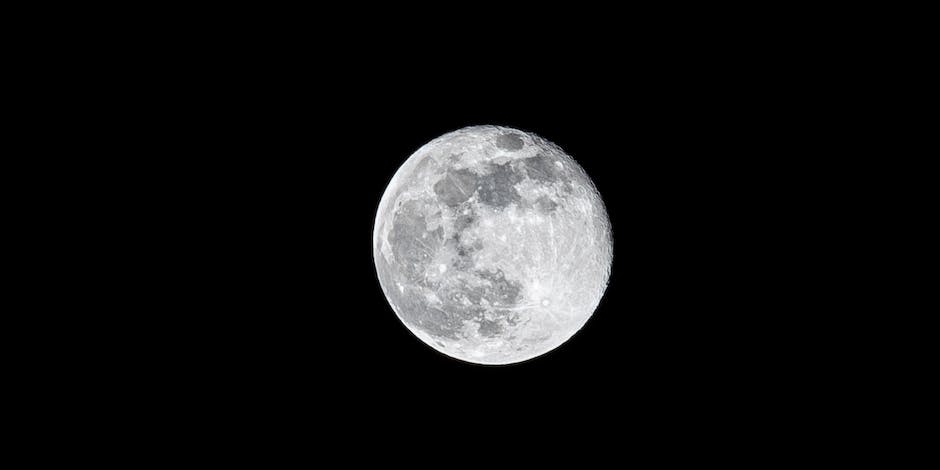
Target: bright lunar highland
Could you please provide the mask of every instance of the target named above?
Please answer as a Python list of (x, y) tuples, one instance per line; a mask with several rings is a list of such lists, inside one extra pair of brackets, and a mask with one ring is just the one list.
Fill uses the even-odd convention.
[(373, 236), (373, 255), (380, 284), (392, 308), (408, 329), (429, 346), (449, 356), (478, 364), (510, 364), (539, 356), (563, 344), (585, 324), (598, 305), (606, 289), (612, 261), (612, 238), (609, 220), (602, 199), (585, 171), (559, 147), (533, 134), (506, 127), (473, 126), (443, 135), (418, 149), (397, 171), (382, 197), (376, 217)]

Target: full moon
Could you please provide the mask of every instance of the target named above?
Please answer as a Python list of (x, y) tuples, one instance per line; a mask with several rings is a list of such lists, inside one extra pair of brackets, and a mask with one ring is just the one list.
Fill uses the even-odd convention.
[(451, 357), (478, 364), (509, 364), (531, 359), (557, 348), (583, 327), (597, 307), (605, 291), (612, 261), (612, 237), (609, 220), (601, 197), (585, 171), (559, 147), (538, 136), (512, 128), (493, 126), (472, 126), (448, 133), (425, 144), (407, 159), (392, 178), (379, 204), (373, 232), (373, 254), (378, 278), (388, 302), (404, 325), (427, 345)]

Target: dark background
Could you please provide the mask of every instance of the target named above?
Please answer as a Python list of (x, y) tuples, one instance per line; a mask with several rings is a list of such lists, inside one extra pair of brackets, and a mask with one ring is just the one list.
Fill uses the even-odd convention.
[[(709, 42), (630, 33), (620, 39), (608, 28), (589, 45), (536, 34), (511, 49), (472, 41), (431, 50), (426, 37), (402, 43), (373, 40), (339, 49), (326, 37), (306, 38), (301, 30), (278, 31), (264, 48), (253, 42), (188, 48), (169, 69), (150, 68), (147, 102), (160, 125), (145, 130), (153, 159), (146, 178), (157, 179), (151, 207), (172, 223), (146, 226), (158, 279), (149, 305), (156, 313), (127, 340), (155, 342), (148, 364), (169, 380), (149, 384), (224, 422), (290, 415), (304, 422), (323, 420), (355, 427), (364, 422), (389, 426), (418, 417), (471, 416), (477, 424), (500, 419), (527, 429), (561, 418), (648, 423), (654, 431), (675, 421), (703, 425), (733, 414), (745, 424), (755, 409), (783, 414), (798, 409), (810, 378), (831, 374), (836, 367), (812, 362), (821, 327), (806, 293), (826, 288), (819, 278), (806, 279), (801, 246), (816, 233), (790, 220), (828, 216), (794, 210), (819, 174), (817, 134), (824, 131), (825, 106), (807, 115), (806, 77), (769, 59), (773, 41), (754, 49), (737, 40)], [(446, 132), (481, 123), (509, 126), (542, 135), (572, 155), (593, 179), (606, 205), (613, 231), (614, 259), (607, 292), (588, 324), (564, 345), (538, 358), (511, 366), (479, 366), (451, 359), (426, 346), (403, 326), (384, 298), (372, 260), (372, 230), (378, 203), (395, 170), (421, 145)]]
[[(19, 51), (33, 66), (18, 68), (38, 90), (10, 88), (32, 108), (17, 120), (38, 131), (29, 161), (38, 165), (41, 184), (17, 194), (12, 204), (23, 207), (33, 197), (50, 199), (49, 211), (31, 209), (43, 258), (33, 268), (63, 286), (40, 283), (30, 320), (38, 321), (41, 341), (17, 350), (14, 362), (47, 356), (49, 367), (30, 367), (42, 404), (25, 412), (47, 411), (57, 422), (31, 418), (35, 425), (123, 449), (123, 442), (154, 447), (134, 456), (158, 456), (178, 447), (239, 458), (257, 447), (268, 465), (278, 449), (300, 448), (313, 461), (334, 450), (344, 459), (404, 456), (417, 462), (436, 449), (450, 461), (495, 462), (497, 452), (553, 457), (571, 450), (588, 457), (609, 437), (618, 458), (646, 450), (658, 460), (776, 447), (762, 456), (792, 455), (791, 447), (826, 447), (843, 428), (865, 423), (871, 401), (858, 390), (873, 390), (870, 365), (896, 366), (881, 354), (884, 336), (858, 330), (868, 321), (875, 331), (898, 306), (883, 307), (867, 320), (862, 313), (880, 291), (861, 282), (873, 271), (869, 249), (892, 244), (860, 237), (883, 223), (867, 216), (871, 207), (893, 212), (883, 180), (870, 175), (899, 153), (893, 141), (865, 161), (872, 142), (895, 140), (870, 126), (876, 103), (877, 73), (896, 70), (871, 61), (872, 55), (898, 55), (875, 21), (852, 19), (853, 11), (757, 12), (734, 7), (664, 5), (658, 14), (619, 7), (605, 11), (562, 4), (532, 9), (457, 4), (457, 11), (350, 5), (349, 13), (305, 4), (297, 11), (265, 11), (255, 4), (140, 12), (88, 11), (103, 27), (58, 10), (60, 21), (79, 31), (17, 36)], [(408, 332), (385, 301), (372, 261), (372, 229), (378, 203), (395, 170), (422, 144), (448, 131), (479, 124), (505, 125), (533, 132), (559, 145), (584, 167), (604, 199), (613, 229), (614, 259), (607, 294), (586, 326), (558, 349), (522, 364), (495, 367), (469, 364), (440, 355)], [(102, 423), (117, 437), (112, 442), (88, 431)], [(838, 26), (878, 33), (866, 42)], [(398, 443), (393, 453), (381, 453), (374, 442)], [(25, 47), (45, 40), (43, 54)]]
[[(400, 69), (382, 70), (382, 76), (361, 80), (366, 69), (312, 86), (300, 79), (264, 83), (271, 95), (249, 94), (231, 114), (213, 109), (220, 121), (204, 128), (219, 134), (212, 164), (198, 167), (199, 181), (211, 180), (203, 208), (190, 212), (196, 225), (208, 228), (203, 244), (208, 277), (193, 285), (206, 309), (188, 320), (204, 353), (185, 363), (195, 378), (214, 387), (267, 397), (276, 406), (303, 403), (305, 394), (325, 394), (348, 414), (399, 413), (407, 409), (466, 408), (484, 417), (505, 406), (537, 414), (588, 414), (651, 413), (713, 412), (722, 403), (742, 403), (789, 386), (778, 378), (791, 372), (779, 361), (799, 346), (785, 342), (785, 331), (795, 318), (778, 283), (783, 269), (772, 268), (788, 248), (776, 219), (778, 196), (768, 189), (778, 184), (785, 145), (774, 125), (753, 109), (780, 104), (755, 90), (705, 78), (687, 79), (685, 69), (651, 72), (590, 68), (574, 63), (538, 76), (466, 76), (415, 83)], [(452, 130), (475, 124), (507, 125), (538, 134), (561, 146), (585, 168), (605, 201), (613, 229), (614, 259), (609, 286), (600, 306), (582, 331), (556, 350), (522, 364), (497, 367), (467, 364), (441, 355), (410, 334), (385, 301), (372, 261), (372, 230), (378, 203), (392, 175), (408, 156), (427, 141)]]

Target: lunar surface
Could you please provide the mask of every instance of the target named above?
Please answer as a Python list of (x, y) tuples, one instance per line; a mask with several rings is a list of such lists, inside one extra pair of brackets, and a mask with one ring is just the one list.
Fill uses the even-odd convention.
[(373, 252), (378, 278), (391, 307), (408, 329), (429, 346), (453, 358), (480, 364), (510, 364), (539, 356), (563, 344), (585, 324), (601, 300), (608, 281), (612, 259), (612, 240), (609, 219), (599, 194), (585, 171), (559, 147), (533, 134), (506, 127), (474, 126), (448, 133), (422, 146), (401, 166), (389, 184), (378, 207), (373, 236)]

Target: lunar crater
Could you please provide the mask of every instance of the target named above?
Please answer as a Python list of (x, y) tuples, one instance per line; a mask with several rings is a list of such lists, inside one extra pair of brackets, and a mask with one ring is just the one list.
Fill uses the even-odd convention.
[(515, 151), (522, 149), (524, 145), (523, 139), (518, 134), (512, 133), (505, 133), (497, 136), (496, 141), (496, 146), (504, 150)]
[(405, 325), (428, 345), (454, 358), (482, 364), (507, 364), (532, 358), (557, 347), (577, 331), (591, 316), (606, 288), (612, 256), (612, 241), (605, 209), (591, 181), (570, 156), (540, 137), (510, 128), (479, 126), (448, 133), (422, 147), (401, 166), (384, 194), (375, 220), (374, 251), (378, 276), (390, 304)]

